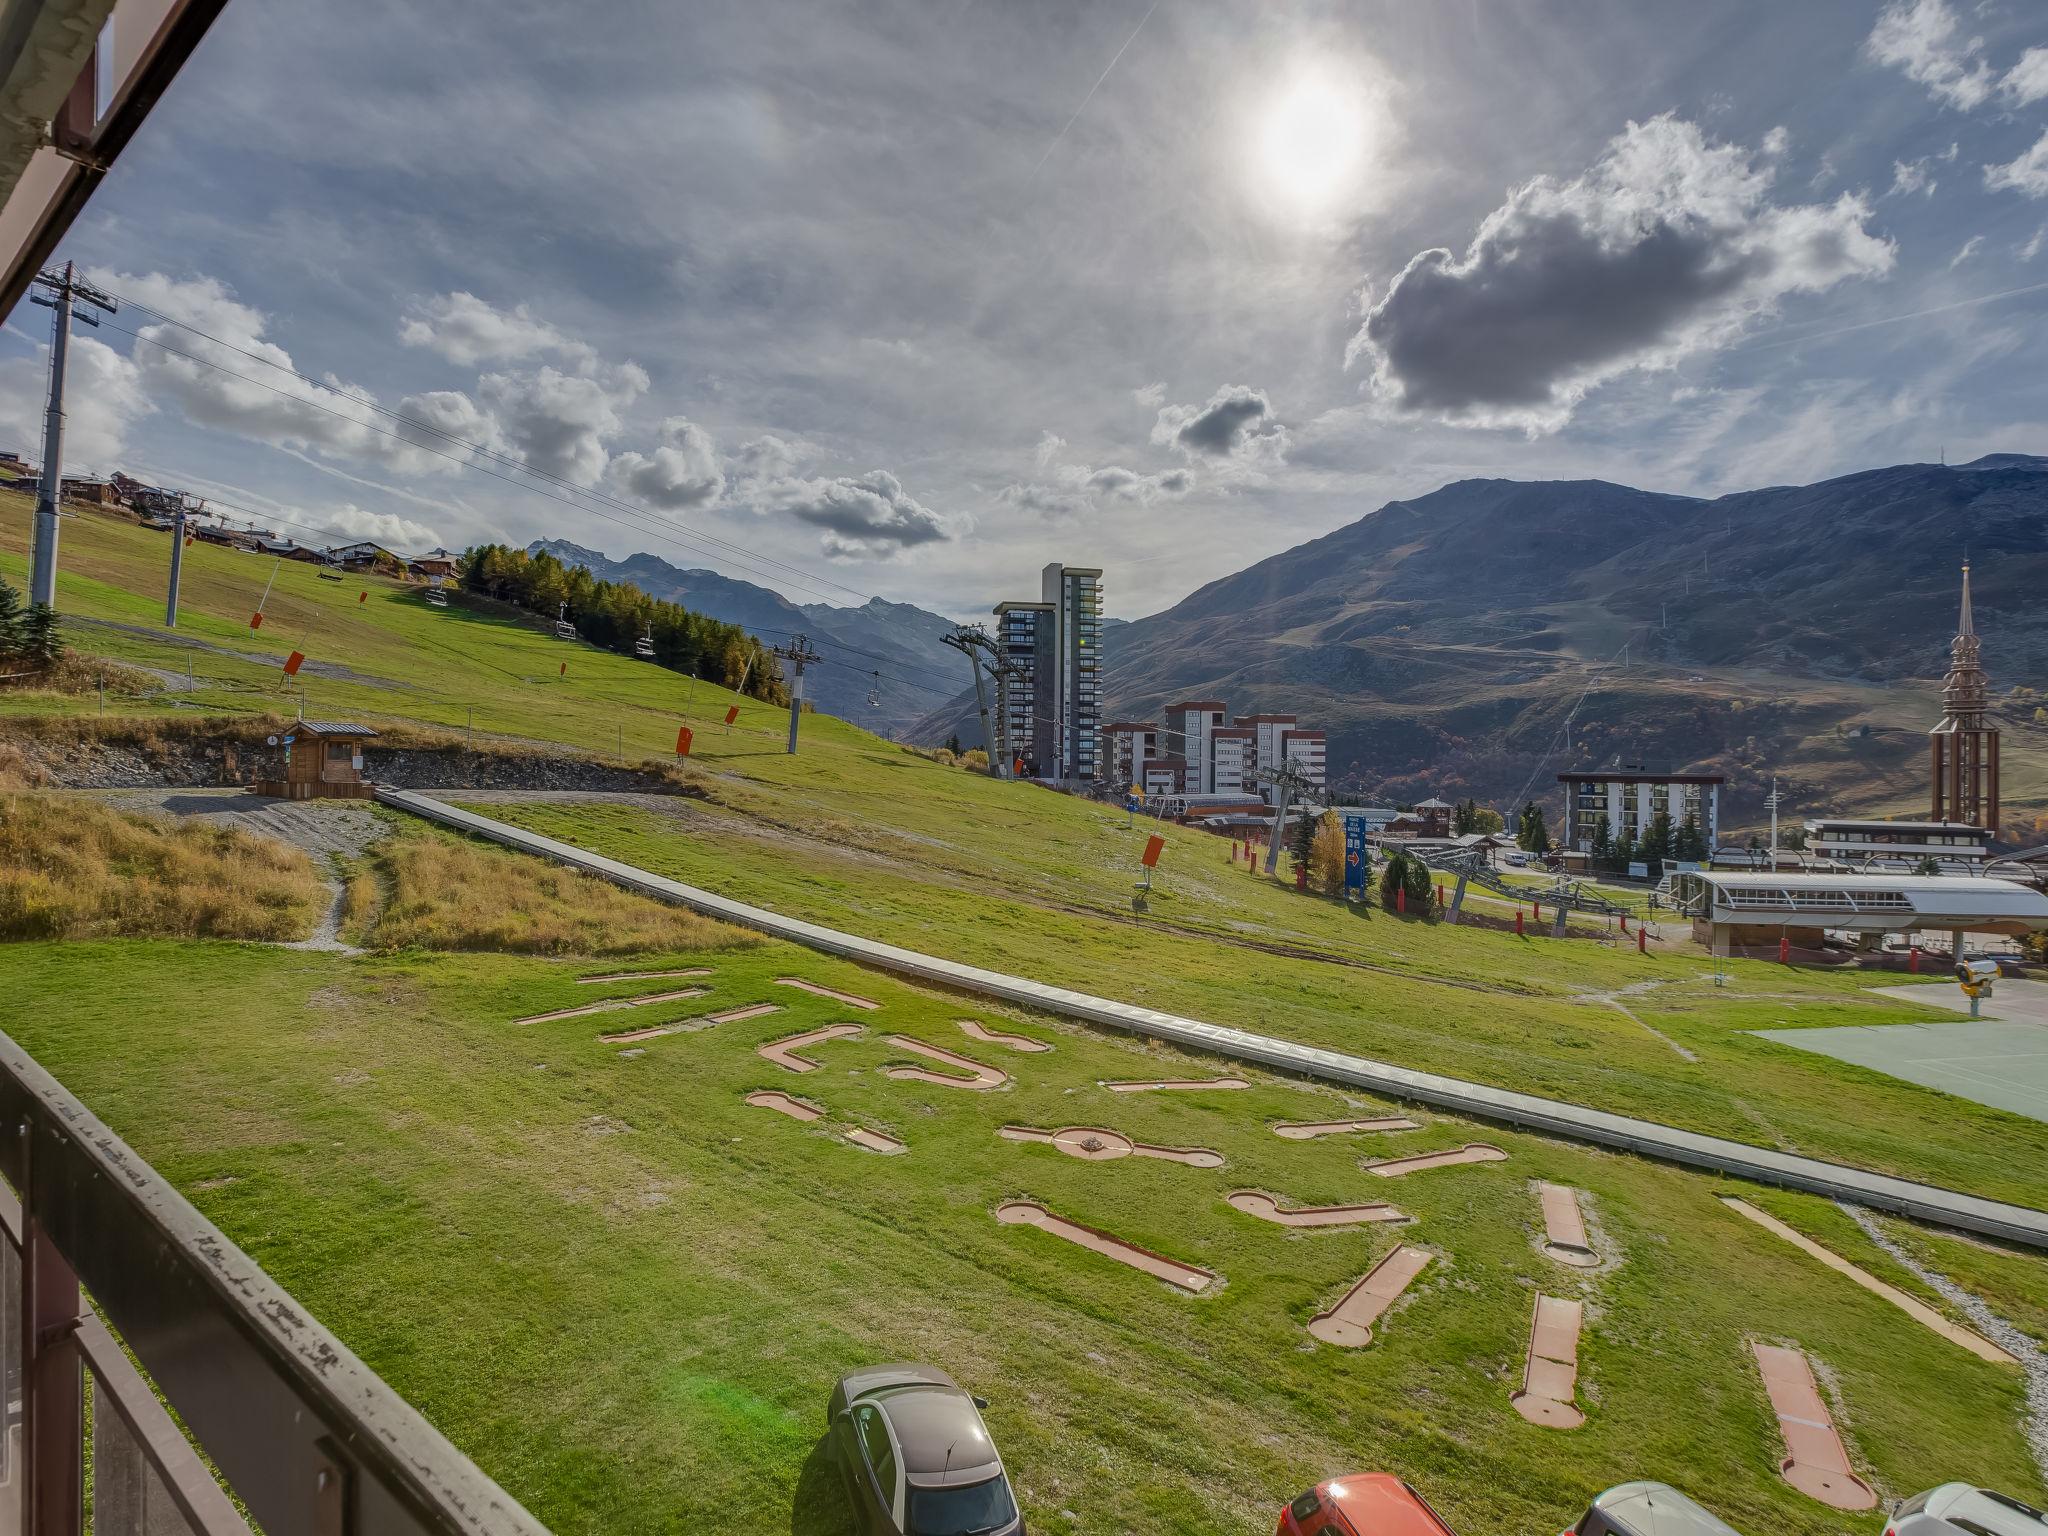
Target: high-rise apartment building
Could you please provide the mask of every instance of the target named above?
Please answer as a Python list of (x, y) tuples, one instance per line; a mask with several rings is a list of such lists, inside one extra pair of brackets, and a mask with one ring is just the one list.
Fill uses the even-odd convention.
[(1064, 781), (1093, 779), (1103, 770), (1100, 692), (1101, 622), (1101, 569), (1066, 567), (1056, 561), (1043, 568), (1041, 601), (1006, 601), (995, 605), (998, 644), (1011, 673), (1006, 685), (1004, 725), (1013, 755), (1023, 763), (1025, 776)]
[(1187, 765), (1185, 791), (1189, 793), (1214, 793), (1214, 760), (1210, 742), (1212, 734), (1226, 726), (1227, 708), (1224, 702), (1195, 700), (1168, 704), (1165, 711), (1165, 745), (1168, 752), (1183, 759)]

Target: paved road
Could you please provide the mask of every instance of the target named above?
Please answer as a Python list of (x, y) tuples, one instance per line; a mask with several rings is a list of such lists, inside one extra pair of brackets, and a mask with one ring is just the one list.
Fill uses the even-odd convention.
[[(1992, 996), (1981, 1001), (1980, 1014), (1982, 1018), (2048, 1025), (2048, 981), (2002, 978), (1994, 983)], [(1909, 1003), (1946, 1012), (1970, 1013), (1970, 1002), (1954, 982), (1902, 985), (1874, 989), (1877, 993)]]
[(410, 791), (379, 789), (379, 802), (590, 872), (630, 889), (802, 945), (906, 976), (1288, 1073), (1319, 1078), (1481, 1119), (1809, 1192), (2048, 1250), (2048, 1213), (1864, 1170), (1318, 1048), (1100, 998), (873, 941), (720, 896)]

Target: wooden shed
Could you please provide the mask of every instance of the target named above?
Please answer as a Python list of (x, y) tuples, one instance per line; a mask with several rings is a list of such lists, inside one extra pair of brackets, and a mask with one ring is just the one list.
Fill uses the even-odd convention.
[(372, 798), (373, 786), (363, 776), (361, 753), (364, 741), (379, 734), (369, 727), (349, 722), (299, 720), (276, 739), (283, 752), (283, 779), (257, 777), (252, 787), (259, 794), (290, 799), (331, 798)]

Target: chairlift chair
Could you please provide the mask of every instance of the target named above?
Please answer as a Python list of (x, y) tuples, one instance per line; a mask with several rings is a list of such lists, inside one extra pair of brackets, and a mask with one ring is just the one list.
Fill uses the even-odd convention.
[(635, 652), (638, 657), (651, 660), (655, 655), (655, 650), (650, 622), (643, 635), (635, 641)]
[(874, 680), (866, 701), (866, 707), (870, 709), (878, 708), (880, 703), (880, 675), (878, 671), (872, 674)]
[(575, 627), (567, 618), (567, 604), (564, 600), (558, 608), (558, 618), (554, 627), (556, 638), (564, 640), (573, 640), (578, 637)]
[(438, 589), (430, 588), (425, 593), (426, 603), (438, 609), (446, 609), (448, 605), (445, 593)]

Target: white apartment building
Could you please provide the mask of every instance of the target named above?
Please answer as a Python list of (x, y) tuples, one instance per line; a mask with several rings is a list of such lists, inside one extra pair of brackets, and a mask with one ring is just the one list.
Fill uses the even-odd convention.
[(1572, 771), (1557, 775), (1565, 793), (1566, 813), (1560, 840), (1568, 847), (1585, 853), (1593, 847), (1597, 824), (1605, 821), (1610, 842), (1620, 842), (1625, 834), (1638, 843), (1660, 813), (1666, 814), (1675, 833), (1690, 813), (1702, 833), (1710, 853), (1719, 844), (1718, 793), (1726, 778), (1719, 775), (1656, 774), (1640, 768), (1608, 771)]
[(1141, 784), (1140, 776), (1147, 762), (1168, 754), (1162, 750), (1160, 728), (1148, 722), (1118, 721), (1105, 726), (1102, 731), (1104, 760), (1108, 779), (1120, 793), (1127, 793), (1131, 786)]
[(1284, 760), (1292, 762), (1318, 791), (1327, 785), (1325, 733), (1321, 731), (1290, 729), (1279, 732), (1281, 756)]
[(1068, 780), (1095, 779), (1100, 767), (1101, 569), (1069, 567), (1052, 561), (1042, 571), (1041, 601), (1053, 609), (1056, 682), (1053, 701), (1055, 761), (1045, 776)]
[(1167, 752), (1184, 759), (1187, 765), (1186, 792), (1191, 793), (1214, 793), (1214, 767), (1210, 741), (1211, 732), (1224, 728), (1227, 720), (1227, 706), (1221, 701), (1198, 701), (1177, 702), (1166, 707), (1164, 742)]
[(1212, 727), (1209, 733), (1210, 758), (1206, 792), (1221, 795), (1229, 794), (1258, 796), (1255, 767), (1256, 733), (1250, 726)]

